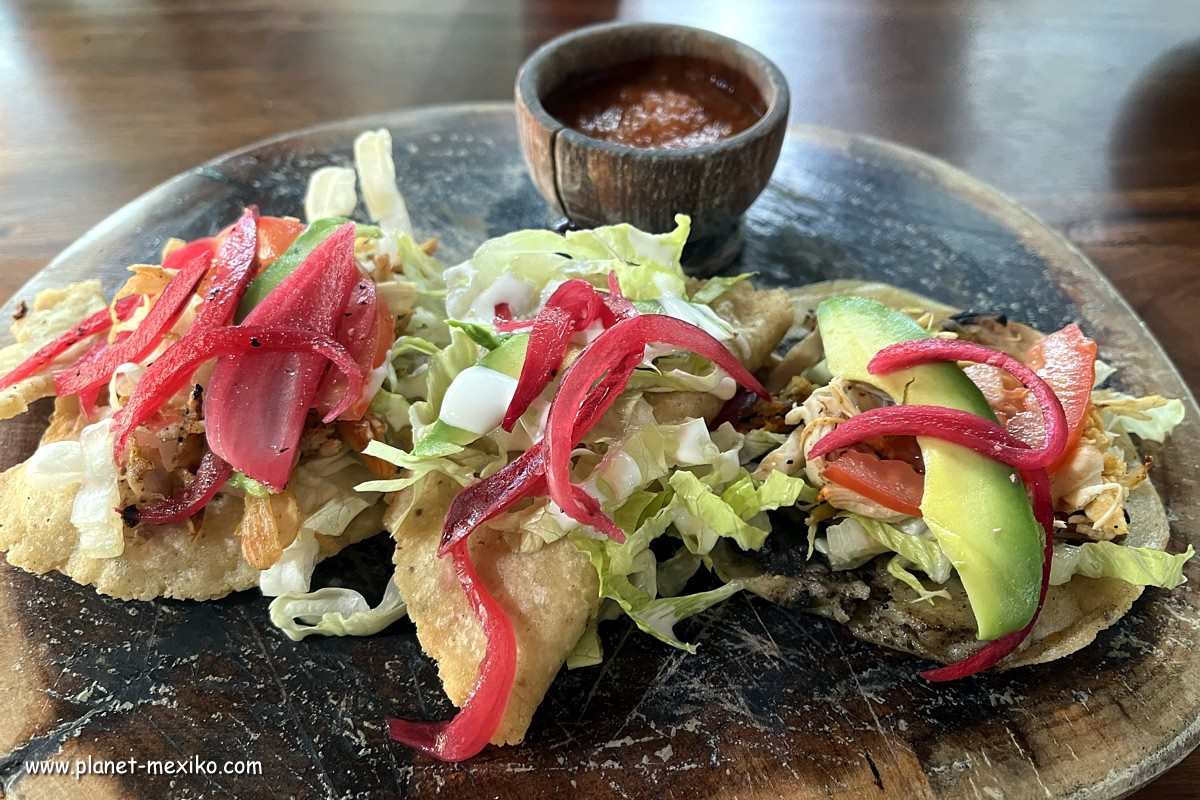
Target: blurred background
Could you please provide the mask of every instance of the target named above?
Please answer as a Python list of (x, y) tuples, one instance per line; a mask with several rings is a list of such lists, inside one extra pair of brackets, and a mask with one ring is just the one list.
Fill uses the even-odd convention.
[[(1190, 323), (1200, 296), (1200, 7), (1194, 0), (1010, 0), (1006, 2), (843, 0), (366, 0), (230, 0), (207, 2), (152, 0), (0, 0), (0, 295), (7, 297), (69, 242), (126, 202), (167, 178), (225, 151), (295, 128), (349, 116), (429, 103), (510, 99), (517, 65), (540, 43), (571, 28), (608, 19), (672, 21), (709, 28), (744, 41), (776, 60), (792, 85), (792, 121), (836, 127), (894, 140), (943, 158), (1014, 195), (1091, 256), (1144, 316), (1193, 385), (1200, 385), (1200, 341)], [(1200, 762), (1196, 757), (1142, 794), (1142, 798), (1194, 797)]]
[[(540, 43), (571, 28), (608, 19), (668, 20), (710, 28), (747, 42), (778, 62), (792, 84), (792, 120), (832, 126), (889, 138), (936, 154), (1019, 197), (1084, 246), (1113, 245), (1128, 215), (1149, 212), (1147, 191), (1195, 189), (1199, 182), (1200, 4), (1191, 0), (1083, 0), (986, 2), (851, 0), (741, 0), (721, 3), (690, 0), (445, 0), (156, 2), (152, 0), (5, 0), (0, 5), (0, 265), (5, 274), (38, 265), (104, 215), (171, 175), (227, 150), (276, 133), (336, 118), (422, 104), (511, 97), (513, 75), (523, 58)], [(1196, 259), (1200, 233), (1189, 240), (1160, 217), (1153, 226)]]
[(938, 155), (1017, 197), (1092, 256), (1147, 318), (1194, 384), (1200, 380), (1200, 340), (1173, 309), (1200, 301), (1200, 4), (1192, 0), (1087, 0), (967, 2), (952, 0), (740, 0), (728, 2), (685, 0), (430, 0), (169, 2), (165, 0), (5, 0), (0, 3), (0, 292), (6, 297), (64, 246), (119, 206), (172, 175), (230, 149), (282, 132), (332, 119), (430, 103), (510, 98), (515, 69), (536, 45), (571, 28), (608, 19), (667, 20), (710, 28), (747, 42), (778, 62), (792, 86), (792, 119), (888, 138)]

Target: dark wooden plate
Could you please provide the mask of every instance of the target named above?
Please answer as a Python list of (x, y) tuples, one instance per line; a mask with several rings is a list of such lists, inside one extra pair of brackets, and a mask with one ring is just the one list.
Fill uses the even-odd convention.
[[(250, 591), (212, 603), (114, 601), (64, 579), (0, 567), (0, 778), (6, 795), (121, 797), (558, 797), (752, 797), (1115, 798), (1141, 786), (1184, 756), (1197, 742), (1200, 705), (1200, 564), (1190, 564), (1191, 584), (1169, 593), (1150, 589), (1129, 615), (1088, 649), (1061, 662), (934, 687), (918, 679), (919, 660), (857, 642), (833, 625), (740, 596), (683, 628), (702, 647), (695, 657), (674, 651), (616, 622), (604, 628), (607, 659), (601, 667), (563, 673), (547, 697), (522, 748), (490, 748), (468, 764), (443, 765), (389, 744), (382, 723), (386, 715), (427, 718), (451, 714), (431, 662), (422, 655), (407, 621), (371, 639), (288, 640), (268, 624), (265, 601)], [(1099, 273), (1067, 243), (997, 192), (931, 158), (893, 145), (818, 129), (793, 127), (773, 182), (747, 217), (745, 249), (734, 270), (755, 269), (769, 284), (794, 285), (836, 277), (883, 279), (976, 311), (1004, 311), (1048, 330), (1077, 319), (1098, 339), (1129, 390), (1185, 397), (1189, 418), (1157, 456), (1154, 479), (1172, 513), (1174, 550), (1198, 542), (1198, 413), (1186, 387), (1142, 323)], [(402, 185), (420, 232), (439, 235), (446, 259), (462, 258), (485, 237), (550, 221), (519, 160), (511, 105), (470, 105), (415, 110), (323, 126), (256, 145), (177, 177), (116, 213), (61, 255), (19, 294), (95, 275), (113, 290), (126, 264), (152, 258), (166, 237), (208, 235), (252, 201), (269, 213), (297, 213), (309, 171), (327, 163), (348, 163), (353, 136), (366, 127), (389, 126)], [(262, 761), (261, 776), (175, 774), (56, 778), (26, 775), (26, 760), (95, 759)], [(366, 587), (374, 600), (390, 572), (388, 541), (381, 538), (350, 550), (318, 571), (320, 582)], [(7, 463), (24, 458), (38, 429), (36, 414), (0, 428)]]

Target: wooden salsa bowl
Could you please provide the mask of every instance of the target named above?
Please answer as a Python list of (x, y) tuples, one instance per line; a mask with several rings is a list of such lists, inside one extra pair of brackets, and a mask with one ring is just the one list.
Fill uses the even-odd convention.
[[(769, 59), (748, 46), (719, 34), (680, 25), (645, 23), (612, 23), (583, 28), (548, 42), (531, 55), (518, 72), (515, 89), (518, 129), (521, 146), (533, 183), (548, 203), (576, 224), (585, 227), (626, 222), (651, 233), (672, 230), (676, 213), (688, 214), (692, 220), (691, 251), (705, 250), (709, 268), (718, 266), (736, 254), (738, 223), (746, 210), (765, 188), (777, 161), (785, 134), (790, 94), (783, 74)], [(594, 138), (571, 128), (548, 112), (544, 100), (565, 83), (631, 62), (658, 56), (681, 56), (705, 59), (747, 79), (764, 101), (765, 113), (747, 129), (715, 143), (677, 149), (635, 147)]]

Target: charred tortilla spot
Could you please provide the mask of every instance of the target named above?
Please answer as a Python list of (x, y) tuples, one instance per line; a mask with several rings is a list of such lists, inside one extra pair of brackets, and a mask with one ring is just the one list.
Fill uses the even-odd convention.
[[(994, 314), (967, 311), (957, 313), (949, 317), (947, 322), (952, 321), (961, 325), (972, 325), (981, 324), (991, 321), (1002, 327), (1007, 327), (1009, 321), (1006, 313)], [(942, 327), (947, 327), (945, 322)]]

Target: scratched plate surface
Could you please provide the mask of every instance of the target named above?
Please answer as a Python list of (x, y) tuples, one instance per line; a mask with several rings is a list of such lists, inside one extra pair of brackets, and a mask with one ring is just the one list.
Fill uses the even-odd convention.
[[(265, 601), (251, 591), (211, 603), (114, 601), (56, 575), (41, 578), (0, 565), (0, 774), (5, 796), (40, 797), (470, 797), (752, 797), (1112, 798), (1124, 795), (1183, 757), (1195, 745), (1200, 694), (1200, 617), (1193, 561), (1190, 585), (1171, 593), (1150, 590), (1124, 620), (1084, 652), (1050, 666), (979, 677), (949, 686), (929, 686), (915, 676), (921, 661), (858, 642), (826, 621), (795, 615), (742, 595), (681, 628), (701, 649), (694, 657), (668, 648), (618, 622), (606, 624), (604, 665), (562, 674), (535, 717), (524, 747), (489, 749), (466, 765), (442, 765), (388, 744), (383, 717), (440, 718), (452, 712), (407, 620), (374, 638), (288, 640), (268, 624)], [(932, 159), (891, 145), (814, 129), (794, 128), (771, 186), (748, 214), (745, 249), (733, 270), (757, 269), (766, 283), (793, 285), (840, 276), (886, 280), (973, 310), (1006, 312), (1048, 330), (1077, 319), (1097, 338), (1129, 389), (1187, 398), (1189, 419), (1157, 456), (1154, 478), (1172, 513), (1174, 550), (1197, 538), (1197, 464), (1187, 445), (1200, 435), (1194, 401), (1144, 327), (1092, 266), (1062, 240), (992, 190)], [(473, 105), (415, 110), (333, 124), (253, 146), (182, 175), (119, 211), (65, 252), (17, 296), (86, 276), (99, 276), (112, 291), (126, 264), (151, 259), (167, 237), (211, 234), (251, 201), (270, 214), (298, 214), (307, 174), (320, 165), (349, 163), (352, 138), (365, 127), (385, 125), (393, 132), (398, 173), (419, 232), (439, 236), (446, 259), (462, 258), (485, 237), (551, 221), (522, 169), (510, 105)], [(48, 777), (26, 774), (29, 759), (261, 760), (261, 776), (179, 774)], [(388, 542), (380, 538), (352, 549), (318, 570), (318, 583), (362, 587), (374, 602), (390, 572)], [(35, 413), (0, 428), (6, 463), (24, 457), (39, 426)]]

